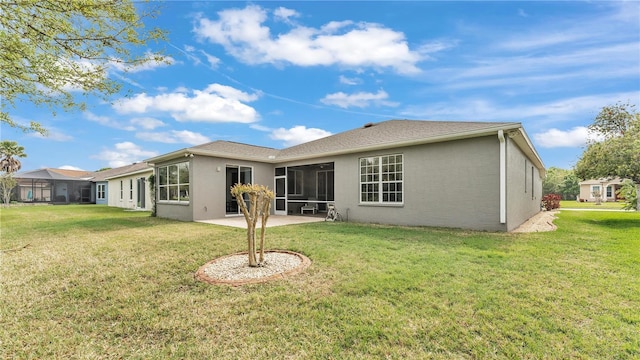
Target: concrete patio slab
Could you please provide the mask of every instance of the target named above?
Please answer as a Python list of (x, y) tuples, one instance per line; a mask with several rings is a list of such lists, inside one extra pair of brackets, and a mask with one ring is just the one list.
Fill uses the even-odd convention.
[[(267, 221), (267, 227), (283, 226), (287, 225), (317, 222), (321, 222), (325, 220), (325, 217), (313, 216), (271, 215)], [(247, 225), (244, 216), (235, 216), (231, 217), (209, 220), (200, 220), (196, 222), (241, 228), (246, 229)], [(259, 220), (257, 224), (257, 228), (261, 227), (261, 220)]]

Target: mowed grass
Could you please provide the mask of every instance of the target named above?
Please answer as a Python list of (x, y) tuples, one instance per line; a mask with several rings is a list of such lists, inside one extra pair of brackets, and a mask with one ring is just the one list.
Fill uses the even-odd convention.
[(574, 200), (561, 200), (560, 203), (560, 209), (578, 209), (609, 210), (622, 210), (625, 205), (624, 201), (612, 202), (614, 201), (605, 202), (601, 202), (601, 204), (597, 206), (596, 202), (578, 202)]
[(268, 248), (298, 250), (314, 262), (306, 272), (284, 280), (240, 287), (214, 286), (194, 280), (195, 270), (213, 258), (245, 249), (245, 230), (152, 218), (149, 214), (99, 206), (67, 206), (19, 207), (1, 210), (1, 239), (0, 354), (1, 358), (63, 359), (129, 358), (140, 359), (366, 359), (583, 358), (624, 359), (640, 357), (640, 213), (560, 211), (555, 233), (506, 234), (442, 229), (394, 227), (343, 223), (319, 223), (271, 228), (267, 231)]

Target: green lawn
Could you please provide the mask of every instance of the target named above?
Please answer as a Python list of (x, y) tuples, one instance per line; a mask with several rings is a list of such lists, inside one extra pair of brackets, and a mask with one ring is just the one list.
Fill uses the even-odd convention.
[(306, 272), (285, 280), (236, 288), (214, 286), (193, 280), (198, 267), (218, 256), (244, 250), (244, 230), (153, 218), (144, 213), (92, 205), (1, 208), (0, 358), (65, 359), (69, 358), (200, 359), (393, 359), (578, 358), (624, 359), (640, 358), (640, 213), (560, 211), (556, 233), (505, 234), (456, 230), (378, 226), (343, 223), (319, 223), (272, 228), (267, 231), (268, 247), (302, 252), (314, 262)]
[(607, 209), (607, 210), (611, 209), (620, 210), (624, 207), (625, 203), (623, 201), (615, 202), (601, 202), (600, 206), (593, 202), (578, 202), (574, 200), (564, 200), (560, 202), (560, 209), (574, 209), (572, 208), (581, 209)]

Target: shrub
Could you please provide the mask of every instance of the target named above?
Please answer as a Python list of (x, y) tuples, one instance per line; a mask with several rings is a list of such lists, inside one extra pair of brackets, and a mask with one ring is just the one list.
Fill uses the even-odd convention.
[(556, 209), (560, 207), (560, 204), (561, 196), (557, 194), (547, 194), (543, 196), (542, 201), (542, 208), (543, 208), (548, 211), (551, 210)]
[(636, 184), (632, 181), (627, 179), (623, 181), (622, 186), (616, 193), (617, 193), (619, 197), (624, 199), (625, 204), (623, 208), (625, 210), (633, 210), (637, 209), (638, 199), (637, 189)]

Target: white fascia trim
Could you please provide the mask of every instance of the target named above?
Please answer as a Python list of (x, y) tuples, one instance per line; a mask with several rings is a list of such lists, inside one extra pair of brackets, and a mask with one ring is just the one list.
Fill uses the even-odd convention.
[(154, 168), (148, 167), (150, 168), (142, 169), (137, 171), (126, 173), (115, 175), (108, 177), (104, 178), (104, 180), (111, 180), (119, 178), (129, 177), (132, 176), (146, 173), (151, 172), (153, 172)]

